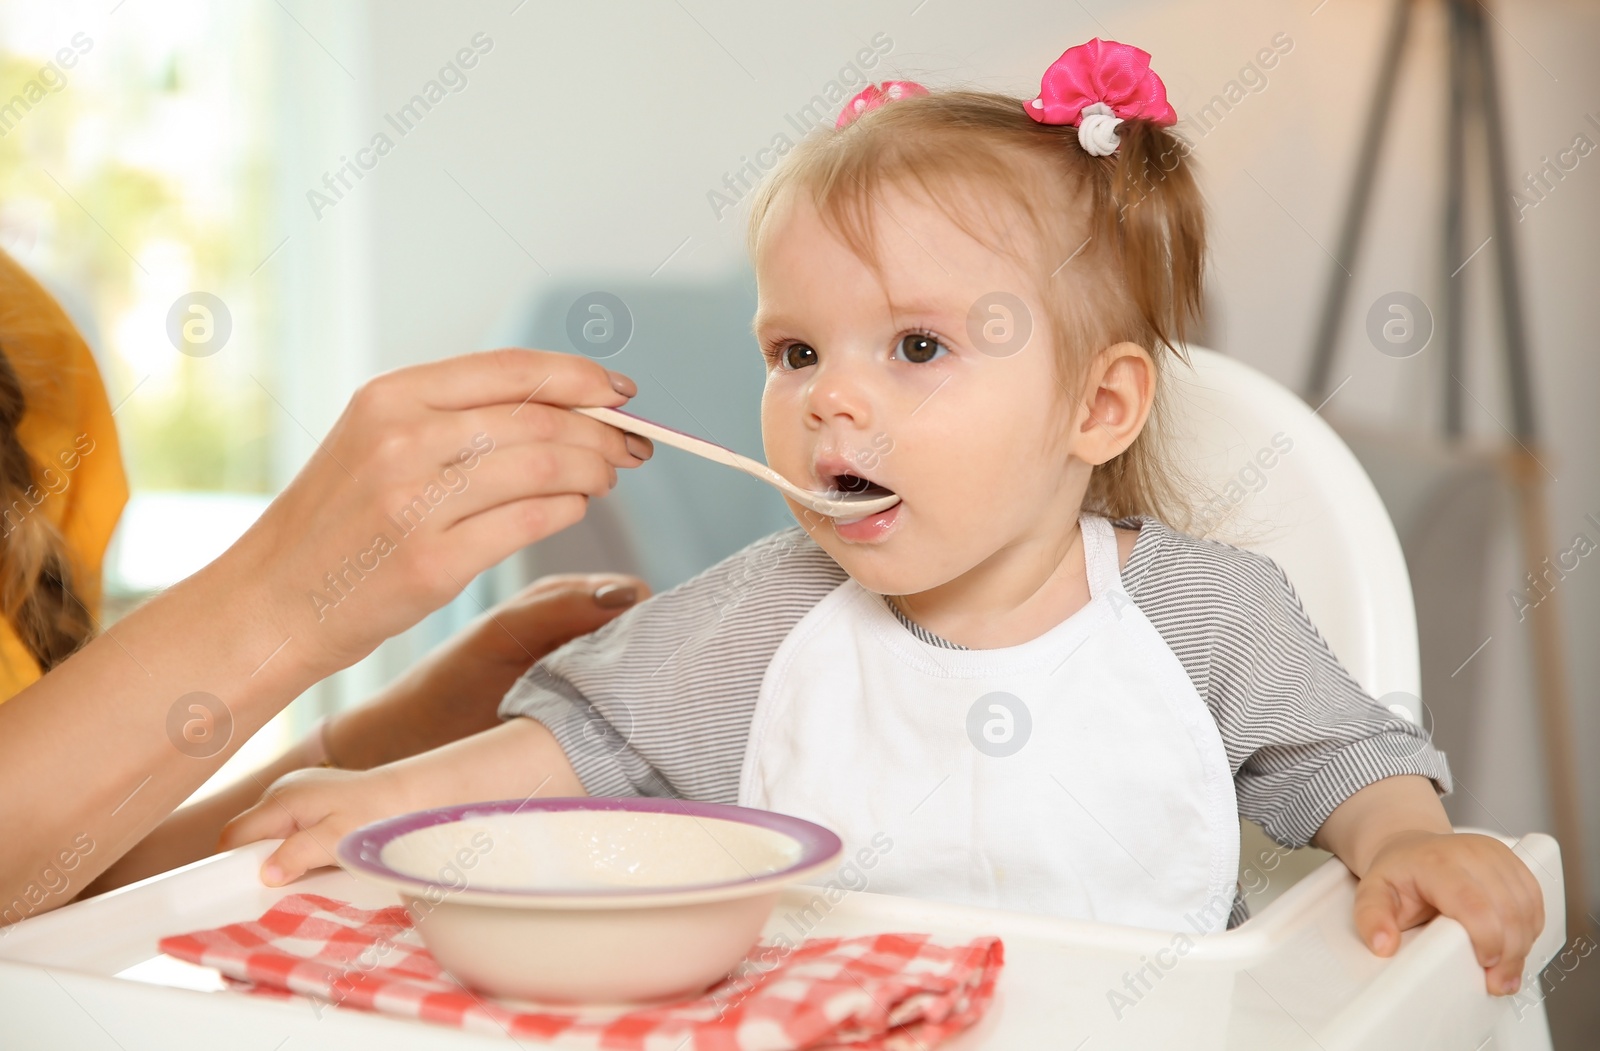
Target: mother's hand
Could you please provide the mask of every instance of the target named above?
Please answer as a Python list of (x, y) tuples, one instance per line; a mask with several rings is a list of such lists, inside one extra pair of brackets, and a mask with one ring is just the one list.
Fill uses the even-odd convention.
[(631, 381), (585, 358), (528, 350), (499, 350), (450, 359), (383, 374), (362, 387), (307, 465), (241, 542), (237, 553), (280, 581), (271, 610), (292, 646), (323, 675), (348, 665), (457, 594), (478, 574), (515, 551), (580, 520), (589, 498), (607, 493), (617, 480), (616, 468), (638, 466), (652, 453), (648, 442), (567, 410), (569, 406), (620, 404), (637, 391)]
[(585, 358), (528, 350), (500, 350), (429, 363), (380, 376), (363, 387), (303, 470), (243, 537), (217, 560), (134, 611), (0, 707), (0, 913), (2, 925), (66, 903), (186, 799), (271, 717), (315, 681), (352, 663), (459, 592), (477, 574), (522, 547), (579, 520), (590, 497), (610, 490), (618, 467), (636, 466), (651, 453), (648, 445), (567, 409), (577, 406), (616, 406), (634, 393), (633, 383)]

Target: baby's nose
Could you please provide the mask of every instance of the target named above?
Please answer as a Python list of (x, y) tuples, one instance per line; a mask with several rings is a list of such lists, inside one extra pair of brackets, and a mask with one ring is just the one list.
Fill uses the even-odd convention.
[(848, 422), (856, 426), (868, 426), (873, 416), (871, 392), (854, 370), (843, 367), (830, 368), (825, 365), (818, 367), (808, 392), (807, 409), (818, 422)]

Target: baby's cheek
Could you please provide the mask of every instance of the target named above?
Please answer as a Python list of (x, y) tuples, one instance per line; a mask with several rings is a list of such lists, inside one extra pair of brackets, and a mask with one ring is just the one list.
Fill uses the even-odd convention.
[(809, 484), (805, 478), (810, 465), (805, 460), (801, 446), (802, 430), (798, 408), (792, 399), (777, 391), (769, 384), (763, 395), (761, 409), (761, 424), (764, 458), (770, 467), (800, 484)]
[[(899, 466), (915, 476), (915, 485), (904, 483), (907, 491), (915, 491), (927, 507), (928, 514), (938, 525), (952, 527), (979, 522), (991, 516), (997, 502), (1021, 495), (1012, 491), (1011, 449), (995, 442), (979, 428), (962, 433), (953, 433), (937, 443), (912, 444), (905, 450)], [(901, 447), (897, 446), (895, 456), (901, 456)]]
[(918, 509), (916, 526), (923, 527), (913, 530), (917, 550), (908, 553), (919, 573), (928, 579), (925, 586), (932, 586), (957, 576), (991, 556), (1002, 538), (997, 531), (995, 509), (988, 505), (989, 497), (974, 481), (963, 482), (951, 475), (945, 479), (939, 493)]

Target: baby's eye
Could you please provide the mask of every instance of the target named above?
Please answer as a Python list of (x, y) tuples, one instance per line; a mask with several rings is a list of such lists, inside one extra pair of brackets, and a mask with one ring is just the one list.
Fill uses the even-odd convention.
[(943, 353), (948, 353), (948, 349), (934, 337), (921, 333), (912, 333), (902, 337), (895, 354), (898, 359), (914, 363), (925, 363), (938, 357)]
[(788, 346), (778, 350), (778, 363), (790, 370), (816, 364), (816, 351), (802, 342), (793, 342)]
[(791, 343), (779, 349), (777, 357), (781, 367), (790, 370), (800, 369), (817, 364), (817, 352), (811, 346), (801, 343)]

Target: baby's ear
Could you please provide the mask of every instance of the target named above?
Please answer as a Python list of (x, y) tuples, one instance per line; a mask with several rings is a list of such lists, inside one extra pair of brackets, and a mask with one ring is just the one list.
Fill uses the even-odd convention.
[(1075, 446), (1075, 454), (1085, 462), (1097, 466), (1111, 460), (1129, 447), (1143, 429), (1154, 401), (1156, 370), (1151, 356), (1142, 346), (1124, 341), (1102, 351), (1086, 374)]

